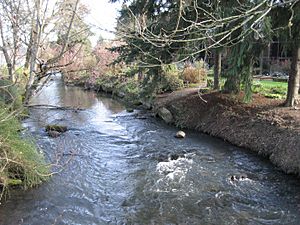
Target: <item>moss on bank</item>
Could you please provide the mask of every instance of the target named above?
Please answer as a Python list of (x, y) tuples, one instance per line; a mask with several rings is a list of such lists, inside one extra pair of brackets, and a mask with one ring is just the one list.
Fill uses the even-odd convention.
[[(33, 141), (22, 137), (21, 133), (22, 127), (18, 117), (20, 117), (22, 110), (20, 105), (16, 104), (15, 100), (20, 98), (17, 91), (12, 92), (2, 85), (1, 87), (2, 91), (0, 94), (0, 163), (0, 200), (9, 189), (10, 186), (19, 186), (25, 188), (32, 187), (39, 184), (46, 179), (46, 174), (48, 173), (48, 169), (44, 160), (43, 154), (38, 152), (37, 148)], [(3, 93), (10, 93), (7, 95), (12, 98), (7, 100), (7, 98)], [(13, 90), (13, 87), (9, 88)]]

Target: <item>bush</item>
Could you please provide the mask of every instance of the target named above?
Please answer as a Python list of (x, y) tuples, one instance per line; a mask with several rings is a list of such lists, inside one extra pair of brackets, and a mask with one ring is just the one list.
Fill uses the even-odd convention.
[(16, 85), (12, 84), (11, 81), (3, 79), (0, 79), (0, 101), (11, 106), (12, 109), (17, 109), (22, 107), (22, 98)]
[(183, 78), (183, 80), (187, 83), (199, 83), (206, 82), (207, 76), (207, 71), (206, 69), (203, 61), (199, 61), (195, 63), (195, 66), (191, 65), (191, 64), (185, 67), (182, 74)]
[(172, 65), (167, 65), (163, 67), (163, 71), (160, 84), (160, 91), (165, 92), (170, 91), (174, 91), (179, 89), (183, 87), (183, 81), (184, 80), (180, 79), (180, 73), (175, 64), (170, 64)]

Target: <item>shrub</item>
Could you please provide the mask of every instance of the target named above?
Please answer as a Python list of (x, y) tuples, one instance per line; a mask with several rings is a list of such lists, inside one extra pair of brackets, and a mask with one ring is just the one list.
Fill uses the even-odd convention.
[(182, 75), (183, 76), (183, 80), (187, 83), (199, 83), (206, 82), (207, 76), (207, 71), (206, 69), (203, 61), (199, 61), (195, 63), (195, 66), (194, 66), (190, 64), (184, 68)]
[(179, 89), (183, 87), (183, 81), (184, 80), (180, 79), (180, 73), (175, 64), (173, 64), (169, 65), (163, 66), (162, 71), (163, 69), (160, 85), (160, 91), (164, 92), (169, 91), (174, 91)]
[(22, 104), (22, 98), (16, 85), (12, 84), (11, 81), (3, 79), (0, 79), (0, 101), (11, 106), (12, 109), (16, 109), (21, 108)]

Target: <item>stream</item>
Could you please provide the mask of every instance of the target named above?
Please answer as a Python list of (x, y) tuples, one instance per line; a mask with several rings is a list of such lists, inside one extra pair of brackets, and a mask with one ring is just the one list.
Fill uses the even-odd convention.
[[(183, 139), (174, 139), (174, 134), (179, 130), (174, 127), (167, 125), (152, 116), (147, 112), (137, 110), (133, 113), (128, 113), (122, 104), (108, 97), (74, 87), (65, 86), (58, 75), (33, 100), (30, 104), (46, 104), (79, 108), (84, 110), (68, 110), (33, 108), (30, 111), (30, 118), (26, 119), (23, 124), (35, 140), (48, 161), (54, 163), (54, 170), (62, 170), (47, 182), (36, 188), (25, 191), (12, 190), (10, 198), (0, 206), (0, 225), (23, 225), (105, 224), (170, 225), (181, 224), (191, 225), (252, 224), (300, 224), (300, 180), (294, 176), (284, 174), (266, 160), (249, 151), (236, 147), (215, 138), (186, 129), (187, 138)], [(57, 138), (50, 138), (45, 131), (46, 124), (64, 124), (70, 129)], [(243, 179), (235, 180), (232, 176), (243, 176)]]

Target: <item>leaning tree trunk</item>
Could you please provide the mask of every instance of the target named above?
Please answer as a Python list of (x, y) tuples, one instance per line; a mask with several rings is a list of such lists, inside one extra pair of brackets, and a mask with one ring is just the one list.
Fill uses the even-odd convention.
[(222, 63), (221, 58), (221, 51), (217, 49), (216, 49), (214, 53), (214, 87), (213, 85), (214, 90), (219, 90), (220, 88), (220, 83), (221, 67)]
[(289, 78), (288, 87), (288, 91), (286, 100), (285, 105), (288, 107), (292, 107), (296, 105), (298, 103), (299, 99), (299, 92), (300, 72), (300, 45), (298, 44), (293, 50), (291, 68), (291, 70)]
[(2, 47), (0, 43), (0, 51), (2, 51), (4, 56), (7, 68), (9, 78), (13, 83), (15, 82), (14, 71), (14, 65), (12, 63), (11, 57), (10, 57), (8, 52), (9, 46), (8, 46), (4, 37), (4, 33), (1, 19), (0, 21), (0, 37), (2, 41)]
[(41, 31), (40, 26), (40, 16), (41, 2), (42, 1), (38, 0), (36, 2), (36, 7), (34, 12), (33, 13), (33, 17), (35, 20), (33, 24), (32, 22), (32, 31), (31, 36), (32, 34), (32, 39), (28, 48), (30, 48), (30, 52), (29, 71), (29, 78), (26, 85), (25, 89), (25, 93), (24, 104), (28, 104), (30, 98), (33, 92), (32, 87), (35, 80), (36, 64), (37, 53), (38, 51), (39, 45), (38, 47), (39, 42), (38, 38)]
[[(32, 27), (31, 29), (31, 30), (29, 42), (26, 52), (25, 62), (24, 65), (24, 69), (27, 74), (28, 71), (27, 70), (29, 69), (31, 56), (32, 52), (33, 38), (33, 33), (34, 31)], [(33, 27), (33, 26), (32, 24), (31, 26)], [(33, 22), (31, 23), (33, 24)]]

